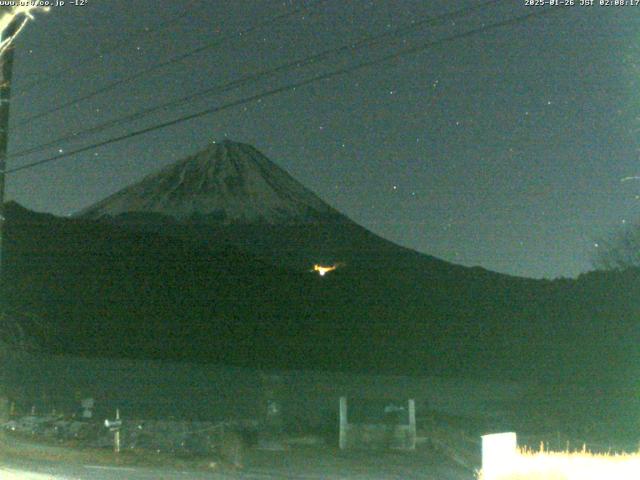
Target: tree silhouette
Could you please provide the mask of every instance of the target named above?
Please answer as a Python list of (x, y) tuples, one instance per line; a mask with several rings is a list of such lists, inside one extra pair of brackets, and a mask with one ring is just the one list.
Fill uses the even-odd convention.
[(640, 267), (640, 220), (634, 223), (626, 225), (606, 237), (595, 242), (595, 248), (592, 260), (593, 266), (598, 269), (609, 270), (622, 270), (636, 267)]

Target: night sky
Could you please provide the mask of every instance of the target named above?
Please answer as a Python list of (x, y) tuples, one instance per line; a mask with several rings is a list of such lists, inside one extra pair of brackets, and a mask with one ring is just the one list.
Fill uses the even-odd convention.
[[(71, 214), (177, 159), (205, 148), (210, 141), (226, 138), (252, 144), (329, 203), (365, 227), (392, 241), (452, 262), (530, 277), (575, 276), (589, 269), (595, 239), (639, 217), (640, 180), (624, 178), (640, 175), (640, 7), (573, 6), (515, 24), (435, 45), (421, 51), (120, 142), (12, 174), (8, 179), (9, 197), (34, 210), (63, 215)], [(87, 6), (66, 5), (36, 16), (16, 43), (8, 169), (139, 129), (345, 67), (544, 9), (525, 5), (525, 0), (495, 2), (464, 16), (410, 30), (411, 23), (483, 2), (475, 1), (380, 0), (230, 1), (87, 0)], [(211, 96), (48, 149), (32, 155), (10, 158), (13, 153), (49, 142), (82, 129), (257, 72), (399, 28), (406, 34), (386, 37), (378, 43)], [(29, 118), (150, 67), (215, 41), (219, 44), (94, 97), (35, 120)], [(298, 8), (298, 13), (244, 34), (238, 34)]]

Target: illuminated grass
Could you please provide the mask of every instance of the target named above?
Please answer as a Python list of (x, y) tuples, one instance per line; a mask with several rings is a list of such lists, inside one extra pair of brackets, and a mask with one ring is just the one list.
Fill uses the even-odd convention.
[(640, 452), (631, 454), (603, 454), (593, 453), (585, 450), (574, 452), (550, 452), (543, 449), (536, 451), (520, 448), (510, 465), (503, 465), (501, 469), (503, 473), (496, 474), (489, 477), (480, 472), (478, 476), (478, 480), (633, 480), (640, 478)]

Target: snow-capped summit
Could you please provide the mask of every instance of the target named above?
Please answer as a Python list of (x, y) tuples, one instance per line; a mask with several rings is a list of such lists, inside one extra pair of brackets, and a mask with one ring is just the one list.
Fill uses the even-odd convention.
[(193, 220), (219, 224), (276, 224), (305, 223), (322, 217), (340, 215), (336, 211), (252, 146), (225, 140), (218, 143), (213, 143), (206, 149), (171, 165), (116, 193), (79, 213), (80, 216), (91, 218), (116, 217), (122, 214), (154, 213), (164, 215), (180, 221)]

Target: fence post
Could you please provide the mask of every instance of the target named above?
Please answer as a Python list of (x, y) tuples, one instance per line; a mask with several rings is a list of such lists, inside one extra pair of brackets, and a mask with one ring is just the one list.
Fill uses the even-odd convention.
[(505, 433), (491, 434), (482, 436), (482, 475), (483, 480), (491, 480), (509, 472), (515, 465), (517, 457), (517, 439), (515, 431)]
[(5, 423), (10, 419), (11, 415), (11, 405), (9, 400), (6, 396), (2, 395), (0, 397), (0, 423)]
[(348, 426), (347, 407), (347, 398), (341, 395), (339, 406), (339, 415), (340, 421), (339, 428), (339, 447), (342, 451), (346, 448), (347, 444), (347, 430)]
[(416, 439), (416, 424), (415, 403), (415, 399), (408, 399), (408, 416), (410, 432), (410, 440), (408, 448), (415, 451)]
[[(117, 428), (114, 433), (114, 452), (116, 453), (120, 453), (121, 448), (120, 429), (121, 428)], [(120, 413), (118, 408), (116, 411), (116, 422), (121, 419), (120, 418)]]

